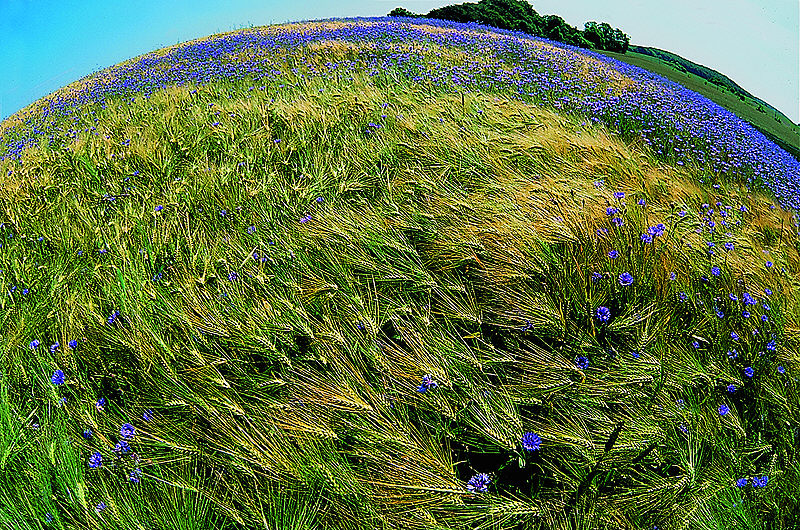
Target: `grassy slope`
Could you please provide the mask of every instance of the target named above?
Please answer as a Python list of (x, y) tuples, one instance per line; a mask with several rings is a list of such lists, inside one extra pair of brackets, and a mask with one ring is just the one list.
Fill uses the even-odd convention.
[(769, 106), (765, 107), (755, 98), (746, 97), (744, 101), (731, 91), (709, 82), (693, 73), (682, 71), (671, 64), (655, 57), (630, 51), (626, 54), (599, 52), (619, 60), (645, 69), (665, 77), (713, 101), (748, 122), (796, 158), (800, 158), (800, 125), (794, 124), (786, 116)]
[[(120, 528), (143, 522), (159, 528), (267, 527), (550, 528), (651, 528), (654, 524), (698, 528), (788, 528), (786, 514), (798, 509), (800, 467), (789, 426), (798, 424), (796, 371), (800, 368), (800, 291), (797, 241), (784, 231), (791, 218), (762, 195), (729, 183), (718, 189), (697, 186), (695, 169), (665, 166), (635, 145), (625, 145), (607, 130), (494, 94), (469, 94), (465, 100), (356, 74), (354, 81), (248, 91), (245, 85), (212, 84), (191, 96), (189, 86), (164, 92), (130, 106), (109, 103), (95, 135), (76, 141), (69, 150), (31, 149), (10, 177), (0, 168), (5, 237), (0, 262), (6, 284), (19, 287), (2, 299), (2, 406), (0, 410), (0, 520), (7, 528), (39, 528), (46, 512), (55, 518), (47, 527)], [(769, 329), (783, 333), (777, 358), (747, 358), (759, 372), (756, 385), (723, 357), (730, 326), (750, 331), (747, 321), (710, 319), (705, 308), (743, 286), (754, 293), (773, 288)], [(697, 279), (710, 265), (699, 234), (701, 203), (747, 204), (748, 213), (732, 212), (734, 252), (724, 255), (724, 275), (707, 286)], [(136, 464), (129, 456), (114, 461), (110, 449), (124, 420), (134, 422), (143, 483), (134, 486), (125, 479)], [(598, 236), (615, 190), (627, 192), (624, 227)], [(469, 495), (463, 484), (477, 470), (495, 473), (490, 494)], [(768, 489), (748, 491), (743, 503), (732, 482), (759, 473), (771, 476)], [(656, 245), (639, 244), (637, 235), (659, 221), (670, 227)], [(526, 456), (518, 440), (529, 429), (542, 435), (542, 450)], [(594, 308), (604, 303), (615, 315), (608, 327), (592, 319)], [(423, 374), (432, 374), (440, 387), (423, 394), (416, 390)], [(105, 467), (87, 470), (87, 456), (100, 448)], [(68, 384), (55, 388), (48, 379), (55, 368), (64, 369)], [(615, 279), (624, 270), (634, 274), (634, 285), (623, 290)], [(591, 358), (591, 368), (579, 371), (573, 361), (579, 354)], [(734, 398), (723, 392), (728, 381), (741, 388)], [(93, 406), (101, 395), (110, 401), (102, 413)], [(101, 500), (110, 506), (100, 517), (92, 507)], [(139, 418), (148, 407), (157, 411), (150, 423)], [(725, 402), (733, 412), (722, 419), (716, 411)], [(775, 377), (775, 364), (787, 366), (787, 377)], [(613, 261), (605, 256), (613, 247), (623, 256)], [(694, 335), (704, 342), (698, 351), (689, 345)], [(592, 283), (592, 271), (609, 275)], [(765, 270), (765, 254), (777, 265)], [(677, 301), (684, 290), (692, 302)]]

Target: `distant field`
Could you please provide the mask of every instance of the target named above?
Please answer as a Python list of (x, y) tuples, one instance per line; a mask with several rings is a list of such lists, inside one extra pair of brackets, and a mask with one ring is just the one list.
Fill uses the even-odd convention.
[(743, 101), (736, 95), (730, 91), (705, 80), (701, 77), (694, 74), (682, 71), (666, 62), (651, 56), (629, 51), (625, 54), (609, 52), (599, 52), (626, 63), (643, 68), (665, 77), (677, 83), (704, 96), (750, 123), (774, 142), (790, 153), (796, 158), (800, 159), (800, 126), (793, 123), (785, 115), (763, 104), (754, 98), (747, 98)]

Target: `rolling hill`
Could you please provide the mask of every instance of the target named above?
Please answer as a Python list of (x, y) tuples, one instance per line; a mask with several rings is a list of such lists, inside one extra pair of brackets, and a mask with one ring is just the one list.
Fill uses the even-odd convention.
[(582, 529), (661, 528), (790, 530), (800, 509), (800, 221), (800, 164), (744, 121), (711, 101), (664, 78), (599, 54), (480, 25), (416, 19), (363, 18), (314, 21), (253, 28), (212, 36), (145, 54), (77, 81), (0, 123), (0, 360), (0, 524), (5, 528)]

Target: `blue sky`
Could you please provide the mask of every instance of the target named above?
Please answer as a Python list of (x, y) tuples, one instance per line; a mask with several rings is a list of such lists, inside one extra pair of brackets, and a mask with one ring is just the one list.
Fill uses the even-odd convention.
[[(418, 13), (461, 1), (397, 0), (318, 0), (314, 1), (234, 0), (140, 0), (134, 3), (109, 0), (0, 0), (0, 120), (37, 99), (92, 72), (155, 49), (215, 33), (255, 25), (335, 17), (384, 15), (398, 5)], [(531, 3), (540, 14), (558, 14), (568, 22), (581, 28), (586, 20), (605, 21), (629, 34), (632, 43), (653, 46), (671, 51), (724, 73), (752, 93), (776, 107), (797, 123), (800, 119), (800, 3), (796, 0), (606, 0), (536, 0)]]

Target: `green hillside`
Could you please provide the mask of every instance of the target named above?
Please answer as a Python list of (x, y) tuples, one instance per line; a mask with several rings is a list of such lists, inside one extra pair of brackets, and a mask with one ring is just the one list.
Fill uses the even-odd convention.
[(470, 25), (439, 21), (368, 18), (283, 24), (214, 35), (137, 57), (69, 85), (0, 124), (0, 529), (572, 530), (695, 529), (794, 530), (800, 509), (800, 187), (798, 163), (733, 116), (632, 68), (552, 43)]
[(669, 52), (638, 46), (631, 46), (626, 54), (598, 51), (619, 60), (643, 68), (663, 76), (711, 100), (750, 123), (771, 140), (800, 160), (800, 125), (795, 124), (786, 116), (766, 103), (747, 92), (725, 76), (716, 71), (689, 61)]

